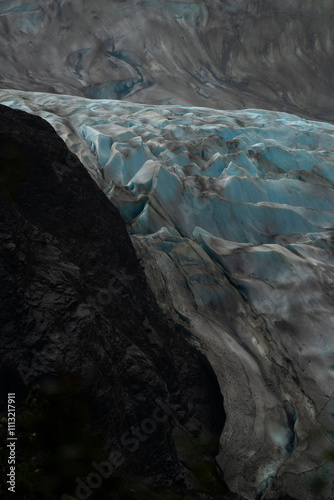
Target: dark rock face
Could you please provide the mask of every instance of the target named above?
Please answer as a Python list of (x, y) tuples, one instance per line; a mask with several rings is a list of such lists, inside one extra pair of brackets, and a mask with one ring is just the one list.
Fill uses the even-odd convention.
[[(19, 402), (25, 397), (30, 386), (49, 377), (73, 374), (93, 405), (88, 424), (104, 436), (107, 453), (117, 442), (125, 459), (120, 469), (129, 477), (136, 475), (161, 487), (167, 487), (184, 493), (188, 490), (196, 491), (196, 478), (189, 468), (178, 443), (180, 438), (192, 441), (206, 440), (215, 443), (206, 456), (217, 454), (218, 441), (224, 419), (224, 410), (217, 382), (206, 363), (185, 340), (186, 332), (163, 317), (148, 286), (123, 222), (117, 210), (98, 189), (76, 157), (72, 155), (50, 125), (40, 118), (1, 105), (0, 136), (0, 272), (1, 278), (0, 303), (1, 401), (5, 403), (7, 392), (16, 392)], [(141, 427), (140, 437), (134, 437), (135, 426)], [(193, 493), (192, 498), (212, 498)], [(226, 498), (217, 494), (214, 498)], [(4, 403), (1, 410), (5, 414)]]
[(123, 1), (48, 0), (18, 5), (3, 1), (0, 6), (0, 39), (2, 50), (0, 84), (2, 88), (80, 95), (91, 98), (126, 99), (135, 102), (158, 104), (164, 103), (205, 106), (220, 109), (259, 108), (279, 110), (328, 121), (334, 120), (333, 95), (333, 30), (334, 6), (332, 0), (251, 0), (247, 2), (242, 0), (146, 1), (129, 0)]

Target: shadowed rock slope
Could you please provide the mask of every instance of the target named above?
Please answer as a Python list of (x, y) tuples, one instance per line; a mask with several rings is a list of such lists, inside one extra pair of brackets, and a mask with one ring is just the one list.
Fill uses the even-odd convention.
[[(6, 417), (7, 392), (17, 392), (17, 419), (24, 400), (31, 385), (65, 376), (74, 378), (90, 405), (86, 423), (91, 430), (103, 436), (106, 457), (113, 449), (119, 453), (119, 466), (115, 474), (123, 488), (121, 494), (113, 482), (103, 490), (95, 489), (91, 498), (234, 498), (224, 493), (223, 485), (215, 473), (214, 456), (218, 451), (218, 441), (225, 415), (217, 382), (208, 365), (184, 339), (186, 332), (164, 318), (148, 286), (119, 212), (98, 188), (75, 156), (71, 154), (49, 124), (40, 118), (1, 106), (0, 147), (0, 230), (1, 234), (0, 253), (1, 288), (0, 293), (1, 413)], [(36, 490), (34, 498), (58, 498), (63, 492), (74, 496), (77, 483), (74, 476), (65, 482), (58, 481), (48, 496)], [(52, 472), (57, 478), (57, 465)], [(55, 444), (55, 453), (61, 453)]]

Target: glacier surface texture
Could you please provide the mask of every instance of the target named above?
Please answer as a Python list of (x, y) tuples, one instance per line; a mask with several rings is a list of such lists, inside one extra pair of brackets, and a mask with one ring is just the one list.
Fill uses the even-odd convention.
[[(274, 499), (285, 493), (299, 500), (318, 498), (311, 493), (310, 483), (320, 477), (326, 481), (325, 498), (333, 498), (333, 467), (326, 454), (334, 445), (334, 401), (333, 397), (334, 329), (334, 125), (309, 121), (284, 113), (259, 110), (223, 111), (194, 107), (146, 105), (114, 100), (90, 100), (80, 97), (1, 90), (0, 103), (37, 114), (49, 121), (122, 214), (138, 254), (142, 258), (148, 280), (162, 308), (176, 320), (192, 331), (192, 343), (207, 357), (217, 376), (224, 399), (226, 418), (217, 461), (231, 490), (248, 499)], [(55, 165), (55, 174), (59, 177), (71, 171), (70, 163), (64, 166)]]

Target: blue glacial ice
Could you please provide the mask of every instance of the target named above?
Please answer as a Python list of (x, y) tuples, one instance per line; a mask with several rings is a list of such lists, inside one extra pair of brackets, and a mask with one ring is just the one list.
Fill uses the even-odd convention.
[[(334, 318), (334, 125), (308, 121), (289, 114), (259, 110), (227, 111), (177, 106), (150, 106), (122, 101), (102, 100), (97, 101), (69, 96), (1, 90), (0, 103), (40, 115), (52, 124), (71, 150), (76, 153), (93, 178), (122, 213), (138, 254), (143, 262), (148, 280), (162, 308), (192, 331), (195, 344), (206, 355), (217, 375), (223, 396), (227, 418), (221, 438), (221, 449), (217, 461), (231, 490), (251, 500), (258, 497), (275, 499), (284, 491), (296, 499), (313, 499), (308, 484), (317, 473), (333, 474), (333, 466), (323, 458), (332, 444), (334, 422), (331, 414), (333, 402)], [(327, 494), (330, 499), (332, 484), (328, 484)]]

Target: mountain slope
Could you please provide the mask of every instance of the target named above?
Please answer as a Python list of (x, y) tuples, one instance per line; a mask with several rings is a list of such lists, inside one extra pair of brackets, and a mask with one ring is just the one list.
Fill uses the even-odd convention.
[(133, 0), (119, 1), (55, 0), (24, 2), (8, 0), (0, 4), (1, 87), (33, 91), (40, 91), (97, 98), (125, 99), (135, 102), (158, 104), (165, 103), (203, 106), (220, 109), (233, 109), (256, 107), (297, 113), (301, 115), (330, 121), (334, 119), (333, 95), (333, 32), (334, 6), (331, 0), (286, 1), (262, 0), (191, 0), (175, 1)]

